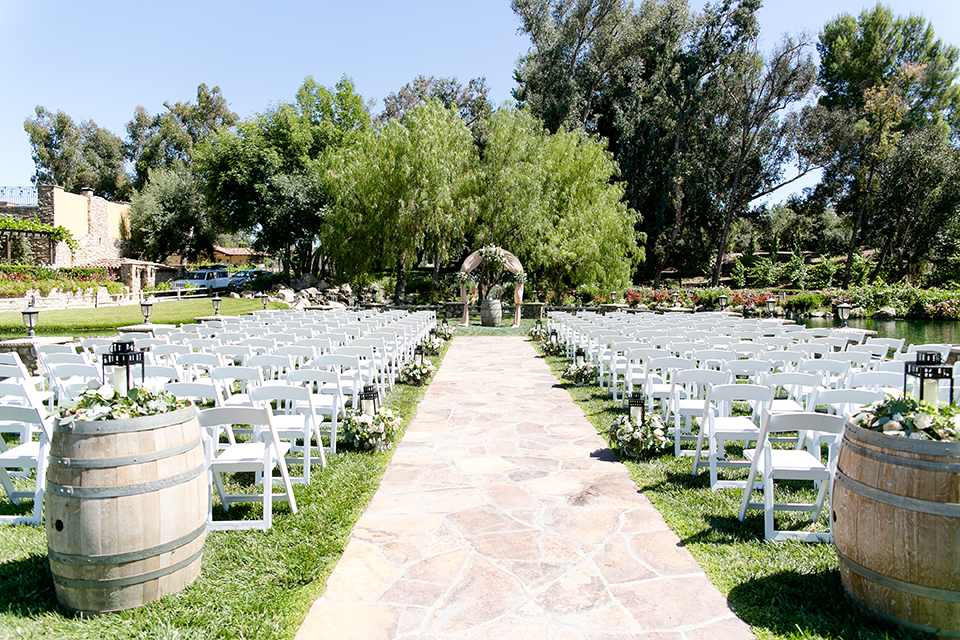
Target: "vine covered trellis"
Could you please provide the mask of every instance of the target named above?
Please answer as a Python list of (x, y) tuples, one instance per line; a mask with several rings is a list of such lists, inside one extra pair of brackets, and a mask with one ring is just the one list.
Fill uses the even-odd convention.
[(51, 242), (51, 264), (54, 260), (53, 247), (58, 242), (65, 242), (69, 248), (73, 257), (79, 248), (78, 244), (72, 233), (61, 225), (55, 226), (43, 223), (36, 219), (22, 219), (9, 216), (0, 216), (0, 234), (6, 239), (9, 254), (10, 240), (15, 237), (27, 237), (46, 236)]

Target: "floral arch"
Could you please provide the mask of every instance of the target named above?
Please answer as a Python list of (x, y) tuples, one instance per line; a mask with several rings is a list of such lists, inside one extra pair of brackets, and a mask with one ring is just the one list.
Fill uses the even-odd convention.
[[(515, 275), (521, 275), (524, 271), (522, 264), (515, 255), (499, 247), (488, 246), (471, 253), (464, 261), (460, 270), (464, 275), (482, 266), (485, 261), (489, 264), (495, 261), (500, 269), (505, 270)], [(519, 326), (521, 315), (521, 306), (524, 290), (522, 277), (518, 279), (514, 293), (514, 302), (516, 306), (513, 328)], [(468, 296), (466, 282), (461, 282), (460, 291), (463, 304), (463, 312), (461, 326), (469, 325)], [(494, 260), (490, 258), (495, 255)]]

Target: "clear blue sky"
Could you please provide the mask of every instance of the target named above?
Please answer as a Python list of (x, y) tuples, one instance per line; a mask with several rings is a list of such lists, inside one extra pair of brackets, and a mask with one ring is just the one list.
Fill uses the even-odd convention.
[[(22, 121), (33, 116), (35, 105), (66, 112), (76, 121), (92, 120), (122, 137), (137, 104), (154, 113), (163, 110), (163, 101), (194, 101), (198, 83), (219, 86), (233, 110), (245, 118), (281, 100), (290, 100), (307, 75), (330, 87), (344, 74), (352, 78), (364, 99), (376, 101), (373, 112), (380, 112), (383, 98), (420, 74), (457, 78), (465, 84), (472, 77), (485, 76), (496, 104), (510, 98), (516, 61), (529, 45), (527, 38), (516, 33), (519, 23), (506, 0), (418, 0), (414, 2), (305, 0), (165, 0), (159, 3), (136, 0), (0, 0), (0, 66), (3, 84), (0, 102), (0, 186), (27, 186), (34, 169)], [(808, 31), (815, 37), (824, 22), (843, 12), (856, 13), (873, 2), (855, 0), (767, 0), (759, 16), (766, 47), (785, 32)], [(960, 0), (888, 0), (895, 14), (921, 13), (933, 23), (939, 38), (960, 45)], [(690, 6), (699, 9), (704, 2), (693, 0)]]

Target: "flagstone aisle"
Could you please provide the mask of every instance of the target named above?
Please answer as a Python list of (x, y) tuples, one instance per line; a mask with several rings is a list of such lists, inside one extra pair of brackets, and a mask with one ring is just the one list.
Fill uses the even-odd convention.
[(566, 640), (753, 638), (748, 626), (734, 616), (722, 596), (633, 481), (530, 344), (522, 338), (457, 337), (395, 453), (378, 492), (356, 526), (344, 554), (297, 634), (297, 640), (361, 640), (430, 638)]

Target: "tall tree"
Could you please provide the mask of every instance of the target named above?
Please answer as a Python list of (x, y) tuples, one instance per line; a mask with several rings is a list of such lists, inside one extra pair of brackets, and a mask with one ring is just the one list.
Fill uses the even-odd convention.
[(403, 120), (413, 109), (431, 99), (438, 101), (444, 107), (456, 111), (471, 130), (476, 138), (481, 137), (483, 124), (492, 112), (492, 105), (488, 97), (489, 90), (484, 77), (471, 79), (465, 87), (454, 78), (425, 77), (420, 75), (397, 92), (389, 94), (384, 100), (384, 109), (377, 118), (378, 122), (382, 123), (395, 118)]
[(60, 111), (54, 114), (41, 106), (36, 106), (36, 118), (28, 118), (24, 123), (24, 128), (28, 135), (35, 167), (35, 174), (31, 179), (34, 184), (54, 184), (74, 193), (79, 193), (82, 188), (91, 188), (96, 195), (115, 201), (128, 200), (132, 192), (130, 180), (125, 171), (125, 150), (122, 140), (105, 129), (100, 128), (92, 120), (83, 122), (79, 126), (66, 114)]
[(889, 9), (879, 4), (874, 9), (865, 9), (857, 19), (846, 13), (823, 26), (818, 46), (821, 58), (819, 82), (824, 91), (820, 101), (823, 106), (843, 112), (850, 125), (848, 131), (834, 137), (837, 141), (833, 162), (827, 167), (816, 197), (836, 203), (837, 211), (850, 217), (852, 228), (842, 286), (849, 286), (854, 255), (859, 251), (863, 238), (872, 232), (863, 225), (874, 218), (869, 209), (875, 200), (876, 178), (881, 167), (896, 151), (900, 135), (917, 127), (940, 123), (954, 123), (959, 116), (960, 88), (956, 83), (960, 50), (935, 39), (932, 27), (922, 17), (895, 18)]
[(235, 131), (219, 128), (211, 139), (198, 145), (193, 152), (194, 166), (204, 185), (204, 190), (216, 222), (229, 232), (248, 232), (255, 237), (254, 247), (279, 257), (285, 271), (298, 276), (315, 268), (318, 261), (317, 243), (331, 199), (323, 176), (332, 150), (356, 143), (369, 126), (369, 116), (350, 79), (343, 77), (331, 91), (308, 77), (298, 92), (295, 103), (282, 103), (237, 125)]
[[(723, 226), (718, 242), (712, 284), (718, 286), (732, 222), (752, 200), (768, 194), (814, 169), (817, 165), (796, 154), (796, 140), (801, 134), (797, 112), (780, 115), (807, 98), (815, 85), (816, 67), (806, 49), (811, 44), (803, 39), (794, 40), (787, 35), (775, 48), (768, 60), (759, 53), (758, 39), (754, 39), (751, 46), (744, 47), (722, 81), (726, 139), (730, 152), (723, 175), (728, 176), (724, 183), (725, 212)], [(785, 168), (790, 160), (799, 160), (799, 170), (796, 176), (784, 179)]]
[(185, 169), (173, 170), (160, 168), (151, 170), (149, 178), (143, 189), (133, 195), (129, 214), (131, 247), (136, 254), (148, 260), (162, 262), (176, 252), (191, 263), (203, 255), (211, 255), (216, 233), (208, 221), (204, 208), (205, 203), (198, 184)]
[(340, 197), (324, 240), (339, 267), (355, 280), (361, 280), (375, 269), (381, 255), (395, 265), (397, 279), (393, 299), (402, 302), (408, 270), (414, 265), (416, 255), (426, 249), (432, 251), (436, 262), (446, 259), (450, 250), (461, 242), (471, 214), (472, 183), (476, 166), (476, 152), (470, 131), (458, 114), (432, 99), (410, 111), (404, 121), (390, 120), (378, 130), (369, 132), (356, 147), (346, 149), (332, 174)]
[(202, 141), (210, 138), (216, 131), (235, 125), (239, 119), (229, 108), (218, 87), (208, 88), (206, 84), (199, 84), (196, 104), (188, 102), (164, 103), (165, 112), (152, 116), (140, 105), (136, 109), (133, 119), (127, 123), (127, 151), (135, 173), (134, 182), (137, 189), (141, 189), (148, 179), (149, 170), (161, 167), (171, 169), (189, 165), (193, 148)]

